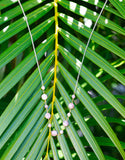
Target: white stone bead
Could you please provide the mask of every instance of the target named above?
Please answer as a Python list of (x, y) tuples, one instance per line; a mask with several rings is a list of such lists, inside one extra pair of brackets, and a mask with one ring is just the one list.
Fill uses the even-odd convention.
[(64, 120), (66, 121), (63, 121), (63, 126), (66, 127), (69, 125), (68, 121)]
[(44, 94), (41, 96), (42, 100), (46, 100), (47, 99), (47, 95), (45, 94)]
[(51, 124), (49, 122), (48, 127), (51, 128)]
[(60, 134), (63, 134), (63, 130), (60, 130)]
[(54, 131), (51, 131), (51, 135), (55, 137), (56, 135), (57, 137), (57, 133), (58, 134), (56, 130), (52, 130)]
[(46, 119), (50, 119), (51, 115), (50, 113), (46, 113), (45, 116)]
[(73, 109), (74, 108), (74, 104), (73, 103), (69, 103), (69, 106), (68, 104), (69, 109)]
[(71, 115), (70, 111), (68, 114), (67, 112), (67, 116), (70, 117)]
[(47, 105), (44, 106), (46, 110), (48, 107), (48, 105)]
[(41, 89), (44, 90), (45, 90), (45, 86), (42, 86)]
[(73, 94), (72, 97), (73, 100), (75, 98), (75, 94)]

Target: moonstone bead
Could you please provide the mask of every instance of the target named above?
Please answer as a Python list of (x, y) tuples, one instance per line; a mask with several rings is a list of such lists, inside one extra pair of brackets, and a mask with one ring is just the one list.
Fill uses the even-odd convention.
[(74, 104), (73, 103), (69, 103), (69, 106), (68, 104), (69, 109), (73, 109), (74, 108)]
[(74, 93), (72, 96), (72, 99), (76, 98), (75, 97)]
[(58, 131), (55, 130), (51, 131), (51, 135), (55, 137), (56, 135), (57, 137), (57, 132)]
[(63, 121), (63, 126), (66, 127), (69, 125), (68, 121), (64, 120), (66, 121)]
[(46, 119), (50, 119), (51, 115), (50, 113), (46, 113), (45, 116)]
[(49, 122), (48, 127), (51, 128), (51, 124)]
[(45, 86), (42, 86), (41, 89), (44, 90), (45, 90)]
[(68, 114), (67, 112), (67, 116), (70, 117), (71, 115), (70, 111)]
[(63, 134), (63, 130), (60, 130), (60, 134)]
[(47, 103), (44, 107), (45, 107), (46, 110), (48, 107)]
[(44, 94), (41, 96), (42, 100), (46, 100), (47, 99), (47, 95), (45, 94)]

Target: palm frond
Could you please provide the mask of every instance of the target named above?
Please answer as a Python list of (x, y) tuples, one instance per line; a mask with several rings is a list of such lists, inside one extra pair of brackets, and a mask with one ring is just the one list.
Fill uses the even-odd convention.
[[(0, 105), (0, 160), (17, 159), (52, 159), (56, 160), (63, 159), (69, 160), (76, 159), (84, 160), (95, 159), (103, 160), (107, 159), (116, 160), (119, 155), (125, 160), (125, 144), (124, 139), (120, 139), (114, 126), (118, 126), (122, 131), (125, 126), (125, 119), (124, 95), (114, 95), (111, 89), (113, 83), (124, 86), (125, 84), (125, 71), (124, 66), (125, 60), (125, 49), (122, 40), (125, 35), (125, 29), (123, 25), (125, 17), (125, 1), (110, 0), (104, 10), (98, 22), (98, 26), (93, 33), (90, 44), (86, 53), (84, 63), (81, 68), (80, 77), (76, 88), (77, 77), (81, 65), (81, 61), (84, 53), (87, 41), (92, 31), (92, 26), (96, 21), (101, 9), (104, 4), (104, 0), (100, 1), (90, 0), (92, 1), (81, 0), (76, 1), (64, 0), (53, 1), (49, 0), (22, 0), (22, 5), (26, 14), (36, 48), (37, 57), (39, 62), (44, 84), (46, 88), (48, 111), (53, 113), (52, 124), (52, 129), (57, 130), (58, 133), (64, 129), (63, 121), (67, 119), (67, 113), (70, 112), (68, 105), (72, 100), (71, 95), (76, 87), (75, 107), (71, 112), (71, 116), (68, 120), (69, 126), (65, 128), (64, 133), (60, 134), (56, 137), (52, 137), (51, 131), (48, 127), (48, 122), (45, 118), (46, 111), (44, 107), (44, 103), (41, 99), (42, 92), (41, 89), (41, 82), (32, 47), (30, 36), (27, 29), (26, 21), (19, 6), (18, 1), (1, 0), (0, 4), (1, 14), (0, 23), (1, 27), (0, 34), (0, 43), (1, 47), (0, 56)], [(89, 24), (85, 24), (88, 20)]]

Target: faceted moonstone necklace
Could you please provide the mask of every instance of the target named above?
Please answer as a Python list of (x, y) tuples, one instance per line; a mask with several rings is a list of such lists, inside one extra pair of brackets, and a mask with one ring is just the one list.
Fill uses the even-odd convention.
[[(69, 112), (67, 114), (67, 118), (63, 122), (64, 130), (69, 124), (68, 120), (71, 115), (71, 112), (74, 107), (74, 103), (75, 95), (79, 79), (81, 70), (83, 63), (86, 53), (88, 47), (92, 36), (98, 21), (105, 7), (108, 0), (106, 0), (101, 10), (93, 27), (92, 31), (90, 35), (85, 49), (84, 52), (82, 59), (81, 65), (78, 73), (76, 82), (74, 91), (73, 92), (72, 97), (72, 101), (68, 104)], [(41, 97), (41, 98), (44, 102), (44, 106), (46, 110), (45, 118), (49, 121), (49, 119), (50, 121), (51, 115), (48, 111), (47, 98), (47, 94), (45, 92), (45, 87), (43, 83), (43, 80), (39, 65), (37, 56), (34, 43), (31, 31), (29, 25), (27, 18), (21, 3), (20, 0), (18, 0), (18, 2), (21, 8), (22, 12), (24, 16), (24, 20), (26, 21), (27, 26), (30, 36), (31, 40), (34, 53), (39, 74), (41, 81), (41, 89), (43, 93)], [(51, 135), (55, 137), (55, 136), (63, 134), (63, 130), (60, 130), (59, 133), (55, 130), (51, 130)], [(49, 122), (48, 125), (49, 128), (51, 128), (51, 123)]]

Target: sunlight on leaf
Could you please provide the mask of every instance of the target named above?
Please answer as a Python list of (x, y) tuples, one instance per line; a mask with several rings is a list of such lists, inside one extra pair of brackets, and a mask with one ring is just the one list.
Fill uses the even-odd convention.
[[(124, 42), (125, 30), (124, 25), (125, 15), (125, 11), (124, 7), (125, 3), (123, 0), (109, 0), (106, 5), (104, 1), (94, 0), (83, 0), (79, 1), (65, 0), (0, 0), (1, 9), (0, 22), (1, 27), (0, 36), (0, 82), (0, 138), (0, 160), (16, 159), (55, 160), (63, 159), (68, 160), (72, 160), (76, 159), (81, 160), (98, 159), (103, 160), (108, 159), (112, 160), (121, 159), (125, 159), (125, 145), (124, 141), (125, 113), (124, 100), (125, 86), (125, 71), (124, 67), (125, 61), (125, 53)], [(100, 12), (105, 4), (103, 13)], [(95, 25), (94, 30), (92, 27)]]

